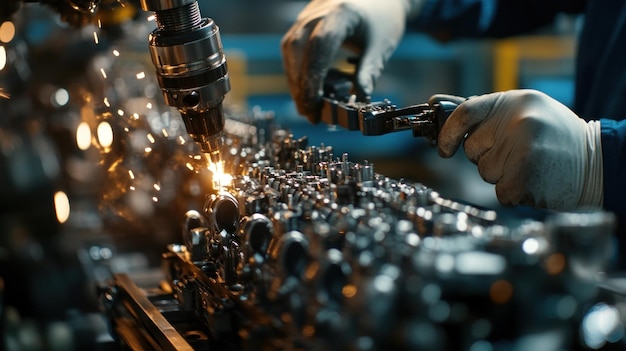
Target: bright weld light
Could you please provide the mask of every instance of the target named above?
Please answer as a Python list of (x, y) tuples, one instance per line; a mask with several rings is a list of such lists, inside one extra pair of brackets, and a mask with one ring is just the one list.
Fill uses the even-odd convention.
[(162, 132), (163, 136), (166, 138), (170, 137), (169, 136), (169, 135), (166, 129), (164, 128), (163, 127)]
[(120, 117), (124, 115), (124, 111), (120, 109), (119, 110), (118, 108), (117, 113)]
[(181, 136), (178, 137), (178, 138), (180, 145), (184, 145), (185, 143), (185, 139)]
[(147, 21), (154, 21), (156, 17), (156, 15), (152, 14), (154, 15), (151, 15), (147, 17)]
[(8, 43), (14, 38), (16, 30), (15, 29), (15, 25), (10, 21), (6, 21), (0, 25), (0, 41), (4, 43)]
[(148, 132), (147, 136), (146, 136), (149, 141), (154, 144), (156, 140), (155, 139), (150, 132), (149, 134)]
[(139, 115), (137, 113), (133, 113), (131, 117), (132, 119), (137, 120), (139, 119)]
[(112, 52), (114, 56), (118, 57), (120, 56), (120, 52), (118, 50), (114, 49)]
[(0, 70), (4, 69), (6, 65), (7, 61), (6, 52), (6, 50), (4, 46), (0, 46)]
[(99, 124), (97, 128), (97, 132), (98, 140), (101, 146), (107, 148), (111, 146), (113, 142), (113, 131), (111, 126), (108, 122), (104, 121)]
[(99, 41), (98, 37), (97, 32), (94, 31), (93, 34), (95, 44), (99, 44)]
[(194, 168), (192, 164), (190, 163), (186, 163), (186, 166), (189, 170), (194, 171)]
[(128, 170), (128, 173), (131, 180), (134, 180), (135, 178), (135, 176), (132, 170)]
[(106, 79), (107, 78), (106, 71), (105, 73), (104, 68), (101, 68), (100, 71), (103, 77), (104, 78)]
[(139, 72), (141, 73), (137, 73), (136, 76), (136, 77), (138, 80), (146, 78), (145, 77), (145, 73), (143, 72)]
[(59, 191), (54, 194), (54, 202), (56, 217), (59, 223), (65, 223), (69, 219), (70, 211), (70, 205), (68, 196), (62, 191)]
[(155, 190), (160, 191), (161, 189), (160, 185), (158, 184), (154, 184), (153, 186)]
[(147, 153), (150, 153), (152, 150), (152, 148), (148, 147), (147, 147), (143, 150)]
[(109, 107), (111, 106), (109, 100), (108, 102), (108, 98), (106, 96), (103, 101), (105, 105), (105, 106)]
[(77, 145), (80, 150), (86, 150), (90, 147), (91, 143), (91, 130), (87, 122), (81, 122), (78, 126), (76, 132), (76, 139)]
[(232, 181), (233, 177), (229, 174), (224, 172), (223, 163), (219, 162), (220, 163), (211, 163), (207, 168), (213, 173), (213, 179), (214, 187), (218, 188), (222, 186), (228, 186)]
[(158, 197), (154, 196), (155, 197), (152, 197), (153, 202), (156, 202), (154, 203), (158, 202)]
[(135, 186), (131, 186), (128, 188), (132, 191), (136, 190)]
[(97, 24), (98, 28), (102, 28), (101, 21), (99, 18), (97, 21)]
[(153, 106), (152, 103), (147, 103), (146, 106), (147, 109), (152, 109)]

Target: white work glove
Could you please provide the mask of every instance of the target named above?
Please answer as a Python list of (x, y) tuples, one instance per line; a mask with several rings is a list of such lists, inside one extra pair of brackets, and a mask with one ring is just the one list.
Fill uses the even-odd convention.
[(281, 44), (284, 65), (290, 89), (299, 113), (305, 116), (313, 123), (319, 122), (320, 99), (322, 95), (323, 81), (340, 48), (344, 44), (361, 55), (356, 79), (357, 91), (364, 95), (370, 95), (375, 81), (380, 75), (383, 67), (397, 46), (404, 33), (407, 16), (416, 10), (424, 0), (312, 0), (301, 12), (295, 22), (282, 39)]
[(540, 92), (532, 90), (513, 90), (474, 97), (464, 102), (452, 113), (441, 129), (438, 139), (438, 152), (443, 157), (452, 157), (462, 141), (467, 157), (478, 166), (478, 171), (484, 180), (495, 185), (497, 199), (504, 205), (525, 205), (560, 210), (569, 210), (579, 207), (600, 207), (603, 202), (603, 179), (602, 156), (599, 121), (586, 122), (559, 102)]

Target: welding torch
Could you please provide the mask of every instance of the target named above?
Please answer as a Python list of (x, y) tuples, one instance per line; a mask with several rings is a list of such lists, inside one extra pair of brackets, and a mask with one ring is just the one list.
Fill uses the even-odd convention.
[[(157, 28), (151, 32), (148, 39), (151, 58), (156, 70), (157, 79), (162, 91), (166, 104), (178, 108), (189, 135), (214, 164), (221, 164), (221, 150), (223, 142), (224, 114), (222, 103), (225, 96), (230, 90), (230, 82), (218, 26), (209, 18), (202, 18), (197, 0), (139, 0), (141, 7), (144, 11), (153, 11)], [(18, 10), (20, 2), (38, 2), (48, 5), (61, 14), (61, 18), (71, 24), (78, 27), (90, 22), (102, 3), (109, 3), (115, 0), (4, 0), (0, 6), (1, 18), (6, 12), (8, 17)]]
[(448, 117), (465, 98), (457, 96), (441, 94), (435, 95), (426, 103), (399, 108), (388, 100), (370, 102), (368, 97), (359, 96), (353, 92), (353, 76), (334, 69), (330, 69), (324, 82), (324, 93), (322, 98), (321, 121), (331, 125), (338, 125), (351, 131), (360, 130), (364, 136), (372, 136), (407, 130), (411, 130), (415, 137), (424, 137), (434, 146), (437, 142), (438, 134)]
[(215, 164), (221, 163), (221, 150), (223, 142), (224, 114), (222, 103), (225, 96), (230, 89), (229, 76), (218, 27), (212, 19), (202, 17), (196, 0), (141, 0), (141, 8), (146, 11), (154, 11), (157, 28), (149, 35), (149, 50), (166, 104), (178, 108), (190, 137), (200, 146), (202, 152), (208, 155), (209, 160)]

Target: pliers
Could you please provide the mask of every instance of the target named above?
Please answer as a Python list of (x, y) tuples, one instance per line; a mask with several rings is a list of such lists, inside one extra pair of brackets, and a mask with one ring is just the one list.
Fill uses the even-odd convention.
[(423, 136), (432, 144), (436, 144), (439, 131), (449, 116), (465, 98), (448, 95), (436, 95), (427, 103), (398, 108), (387, 99), (377, 102), (369, 102), (367, 98), (358, 98), (352, 91), (352, 78), (347, 74), (334, 70), (330, 70), (324, 82), (324, 93), (322, 98), (321, 121), (333, 125), (338, 125), (349, 130), (360, 130), (363, 135), (371, 136), (406, 130), (412, 130), (414, 137)]

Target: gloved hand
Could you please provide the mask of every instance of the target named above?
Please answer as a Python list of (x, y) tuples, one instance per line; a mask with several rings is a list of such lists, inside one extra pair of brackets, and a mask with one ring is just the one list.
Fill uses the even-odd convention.
[(395, 49), (404, 32), (407, 16), (419, 6), (423, 0), (313, 0), (304, 8), (289, 31), (283, 37), (281, 43), (282, 55), (290, 89), (299, 113), (306, 116), (313, 123), (319, 122), (320, 103), (324, 78), (342, 44), (362, 54), (356, 74), (357, 92), (363, 95), (370, 95), (375, 81), (380, 75), (383, 67)]
[(603, 201), (603, 180), (602, 153), (599, 121), (585, 122), (565, 106), (541, 92), (530, 90), (513, 90), (474, 97), (464, 102), (452, 113), (441, 129), (438, 139), (438, 153), (444, 157), (452, 157), (462, 141), (466, 156), (478, 166), (478, 171), (484, 180), (495, 185), (497, 198), (504, 205), (526, 205), (561, 210), (570, 210), (581, 206), (600, 207)]

